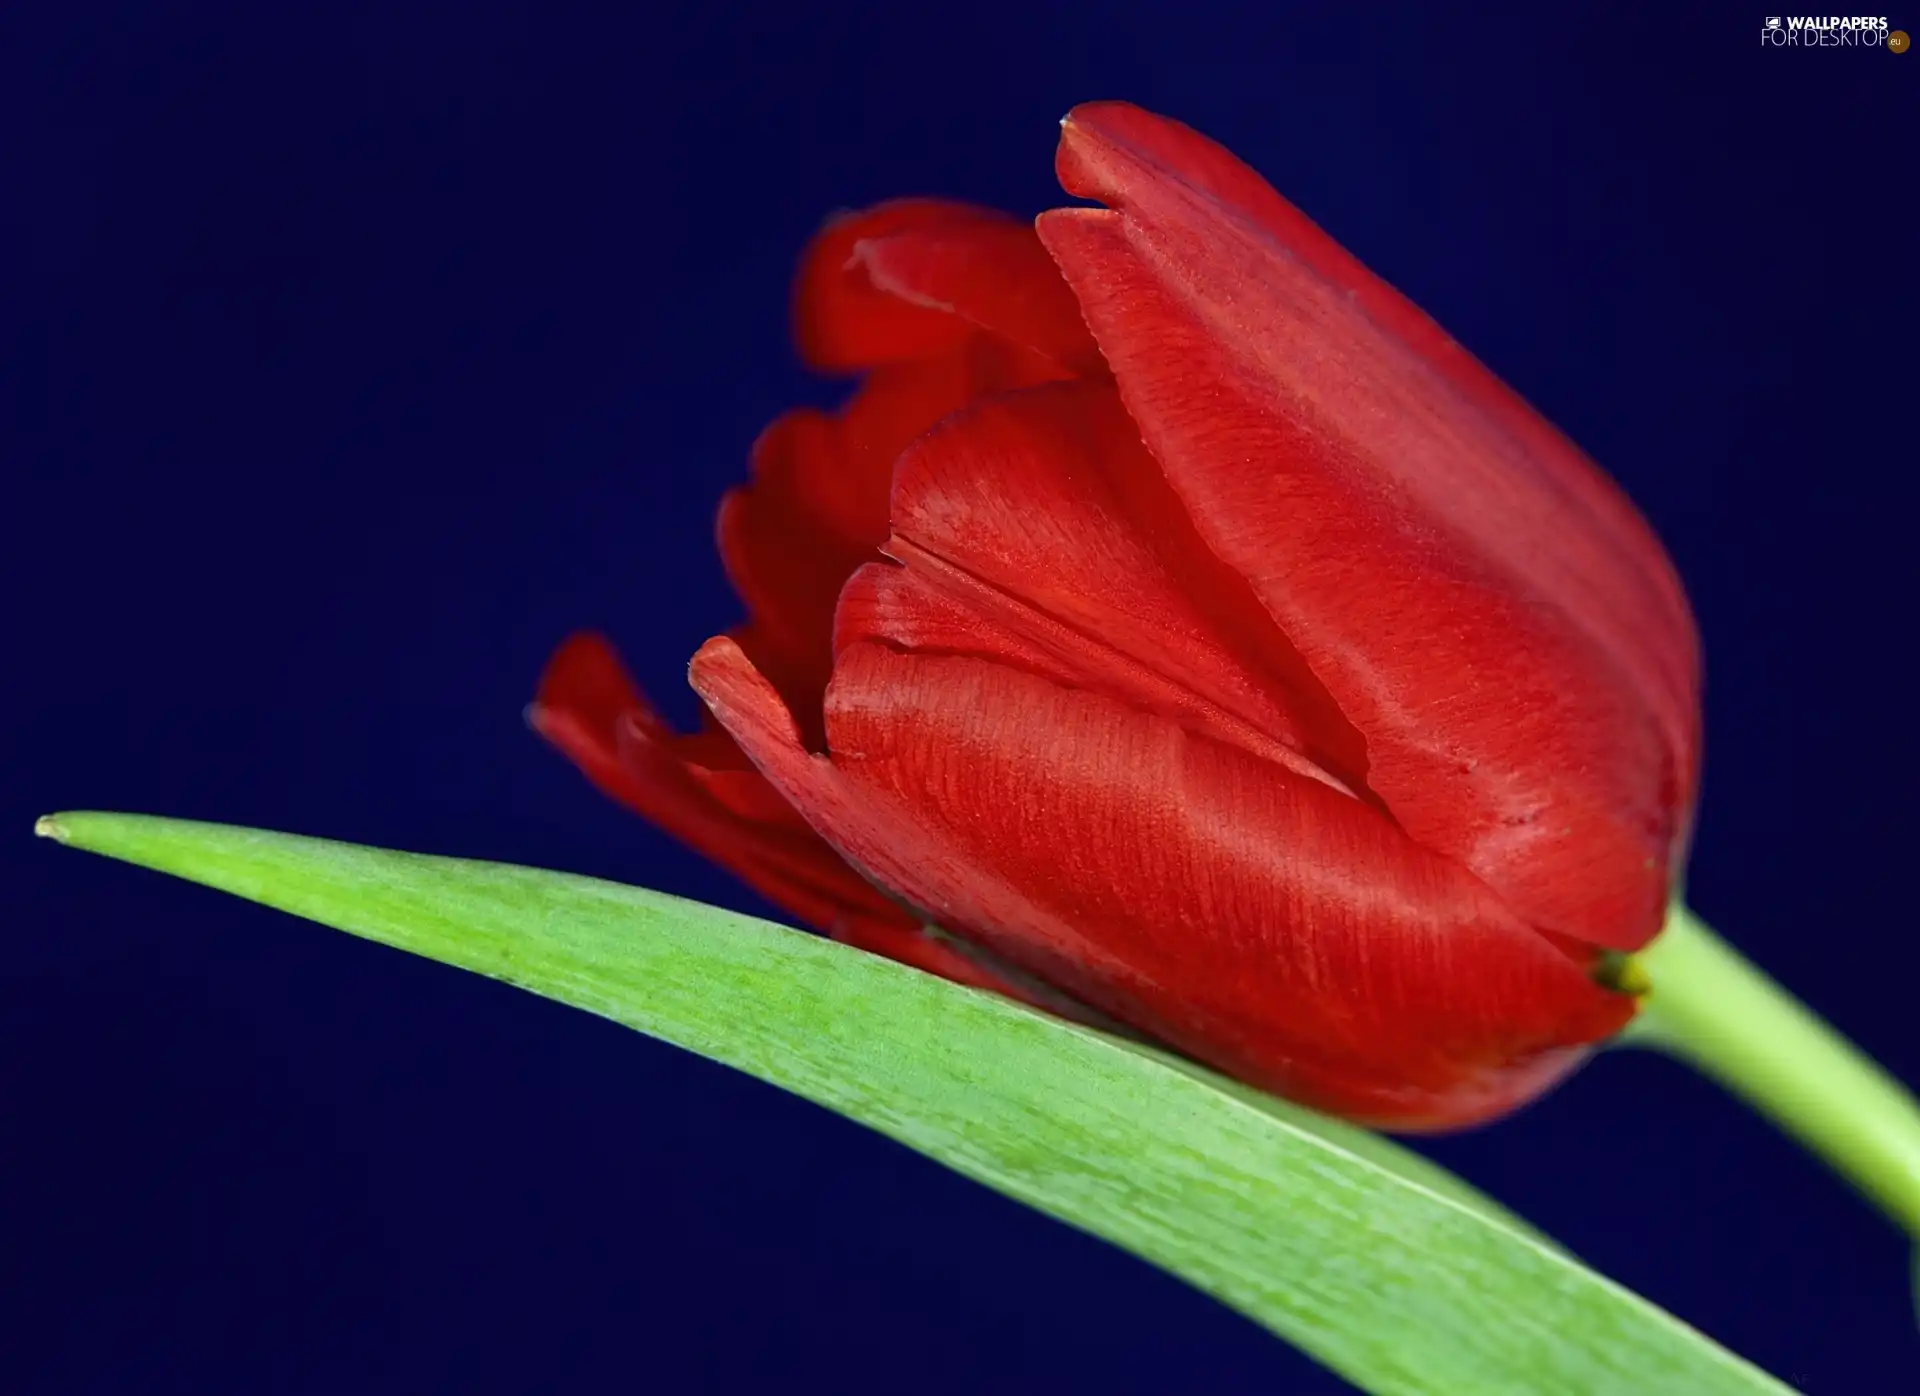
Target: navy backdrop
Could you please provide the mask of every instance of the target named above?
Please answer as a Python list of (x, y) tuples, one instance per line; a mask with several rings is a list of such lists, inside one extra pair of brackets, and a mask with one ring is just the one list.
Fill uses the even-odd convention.
[[(685, 658), (736, 613), (710, 546), (710, 512), (760, 426), (788, 404), (836, 398), (794, 366), (783, 321), (792, 256), (827, 211), (906, 191), (958, 195), (1029, 212), (1050, 204), (1054, 121), (1076, 100), (1121, 95), (1184, 119), (1224, 141), (1493, 365), (1616, 472), (1666, 537), (1692, 590), (1709, 649), (1709, 774), (1691, 885), (1697, 906), (1909, 1080), (1920, 1080), (1907, 833), (1911, 690), (1897, 679), (1910, 625), (1914, 226), (1907, 212), (1920, 56), (1761, 47), (1759, 10), (1572, 4), (1444, 16), (1425, 6), (975, 0), (965, 5), (598, 5), (20, 0), (0, 13), (0, 407), (6, 679), (0, 1240), (8, 1326), (0, 1386), (17, 1391), (337, 1392), (679, 1390), (1336, 1392), (1342, 1385), (1250, 1324), (1143, 1265), (774, 1090), (576, 1012), (165, 879), (32, 842), (33, 815), (76, 805), (149, 810), (583, 871), (764, 911), (733, 883), (601, 799), (521, 724), (547, 650), (572, 627), (604, 627), (671, 713), (686, 718)], [(1434, 1150), (1625, 1282), (1815, 1393), (1909, 1390), (1920, 1364), (1902, 1244), (1867, 1207), (1742, 1110), (1663, 1062), (1621, 1053), (1518, 1119)]]

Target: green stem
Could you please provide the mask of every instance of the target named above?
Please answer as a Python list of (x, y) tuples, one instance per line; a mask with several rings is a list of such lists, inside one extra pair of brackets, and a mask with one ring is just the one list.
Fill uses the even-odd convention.
[(1676, 902), (1659, 939), (1633, 959), (1628, 973), (1650, 985), (1646, 1006), (1628, 1041), (1657, 1048), (1685, 1061), (1747, 1101), (1843, 1174), (1911, 1235), (1920, 1239), (1920, 1105), (1904, 1086), (1719, 937), (1686, 907)]

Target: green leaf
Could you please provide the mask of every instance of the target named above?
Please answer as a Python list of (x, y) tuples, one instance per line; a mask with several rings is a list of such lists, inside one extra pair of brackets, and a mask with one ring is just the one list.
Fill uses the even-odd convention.
[(38, 832), (79, 847), (204, 883), (356, 934), (490, 976), (612, 1019), (767, 1080), (876, 1129), (978, 1181), (1160, 1265), (1301, 1347), (1369, 1392), (1457, 1395), (1784, 1393), (1788, 1388), (1535, 1236), (1450, 1174), (1385, 1140), (1255, 1094), (1183, 1062), (788, 928), (648, 891), (528, 868), (414, 855), (239, 828), (122, 814), (76, 813), (41, 820)]

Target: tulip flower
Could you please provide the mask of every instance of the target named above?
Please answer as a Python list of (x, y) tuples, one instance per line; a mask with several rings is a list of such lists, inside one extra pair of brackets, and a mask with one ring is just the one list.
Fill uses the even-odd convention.
[(751, 481), (722, 502), (718, 545), (749, 619), (693, 658), (707, 726), (688, 736), (665, 727), (597, 636), (568, 641), (543, 679), (533, 721), (602, 787), (830, 934), (938, 974), (1130, 1029), (1255, 1086), (1364, 1123), (1412, 1131), (1466, 1126), (1504, 1113), (1545, 1090), (1632, 1018), (1637, 1004), (1601, 971), (1659, 932), (1689, 830), (1699, 750), (1698, 646), (1682, 587), (1654, 534), (1604, 473), (1487, 369), (1227, 152), (1184, 126), (1120, 103), (1078, 107), (1063, 124), (1056, 168), (1067, 193), (1102, 205), (1051, 210), (1031, 225), (955, 203), (900, 201), (832, 222), (803, 258), (796, 296), (797, 339), (812, 367), (864, 377), (843, 411), (786, 414), (753, 447)]
[[(43, 836), (198, 880), (583, 1007), (791, 1089), (1192, 1280), (1370, 1390), (1407, 1390), (1411, 1371), (1451, 1389), (1784, 1391), (1770, 1378), (1548, 1245), (1436, 1165), (1339, 1122), (1267, 1102), (1139, 1045), (1138, 1038), (1347, 1121), (1412, 1132), (1469, 1126), (1523, 1105), (1620, 1032), (1690, 1063), (1775, 1119), (1920, 1239), (1920, 1101), (1724, 941), (1674, 895), (1692, 824), (1700, 744), (1698, 643), (1683, 590), (1651, 529), (1601, 471), (1477, 361), (1228, 153), (1183, 126), (1118, 103), (1078, 107), (1063, 124), (1057, 172), (1081, 205), (1024, 222), (949, 201), (899, 200), (831, 222), (803, 256), (794, 306), (800, 350), (812, 367), (862, 380), (841, 411), (786, 413), (753, 446), (750, 480), (721, 502), (717, 544), (748, 615), (692, 657), (702, 726), (680, 733), (649, 705), (602, 637), (577, 634), (554, 655), (529, 716), (595, 783), (833, 938), (926, 971), (924, 976), (712, 908), (567, 875), (135, 815), (71, 812), (38, 821)], [(1082, 1032), (992, 995), (1136, 1038)]]

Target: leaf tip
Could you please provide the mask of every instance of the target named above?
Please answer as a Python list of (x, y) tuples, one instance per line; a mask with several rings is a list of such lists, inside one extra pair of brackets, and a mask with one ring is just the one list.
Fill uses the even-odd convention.
[(61, 821), (61, 815), (48, 815), (37, 818), (34, 827), (34, 834), (38, 837), (51, 839), (63, 845), (69, 841), (69, 831)]

